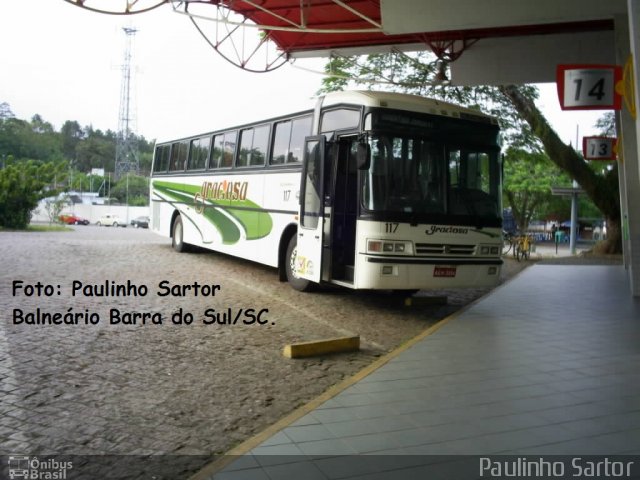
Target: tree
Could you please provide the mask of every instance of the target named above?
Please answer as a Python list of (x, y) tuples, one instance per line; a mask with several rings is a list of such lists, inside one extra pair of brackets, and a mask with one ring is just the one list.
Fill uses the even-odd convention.
[(76, 167), (81, 171), (86, 172), (90, 172), (92, 168), (103, 168), (107, 171), (114, 171), (115, 165), (116, 140), (115, 135), (111, 132), (104, 133), (100, 130), (95, 130), (91, 127), (85, 128), (85, 138), (78, 142), (76, 149)]
[[(117, 135), (112, 130), (103, 131), (90, 126), (82, 127), (75, 121), (66, 121), (59, 132), (37, 113), (28, 121), (16, 118), (7, 102), (0, 102), (0, 169), (6, 158), (10, 156), (15, 159), (31, 159), (45, 162), (66, 160), (69, 165), (78, 172), (89, 173), (92, 168), (101, 168), (108, 172), (113, 172), (115, 168), (116, 145)], [(140, 173), (148, 175), (150, 171), (154, 145), (154, 141), (147, 141), (144, 137), (131, 134), (139, 152)]]
[(613, 168), (599, 174), (585, 162), (583, 158), (569, 145), (565, 144), (551, 127), (546, 119), (532, 101), (520, 92), (518, 87), (511, 85), (500, 87), (501, 92), (511, 101), (516, 109), (542, 143), (546, 152), (556, 165), (565, 172), (580, 185), (587, 195), (604, 215), (607, 222), (607, 230), (608, 238), (599, 246), (598, 251), (605, 253), (620, 253), (622, 244), (619, 193), (617, 170), (617, 165)]
[(15, 117), (11, 109), (9, 104), (6, 102), (0, 102), (0, 121)]
[(58, 218), (65, 207), (70, 204), (69, 196), (64, 195), (58, 195), (60, 196), (50, 198), (44, 201), (44, 207), (46, 212), (49, 219), (49, 223), (51, 224), (59, 221)]
[(595, 127), (599, 129), (601, 136), (616, 137), (616, 125), (615, 116), (613, 111), (608, 111), (598, 118), (596, 122)]
[(335, 57), (330, 59), (325, 68), (328, 77), (323, 80), (323, 91), (341, 90), (350, 84), (383, 84), (383, 88), (439, 98), (482, 110), (496, 117), (500, 123), (502, 130), (509, 145), (534, 152), (544, 150), (553, 163), (564, 172), (577, 181), (605, 217), (608, 225), (608, 240), (601, 250), (610, 253), (621, 251), (620, 215), (617, 167), (602, 176), (594, 172), (570, 145), (564, 144), (535, 105), (538, 93), (534, 86), (522, 85), (464, 87), (446, 86), (433, 82), (441, 64), (433, 55), (422, 52), (411, 56), (401, 52), (393, 52), (389, 54), (360, 57)]
[(7, 164), (0, 172), (0, 226), (7, 228), (21, 229), (26, 228), (30, 220), (31, 212), (37, 207), (39, 199), (59, 193), (54, 190), (46, 190), (55, 178), (61, 179), (67, 167), (64, 163), (56, 164), (52, 162), (40, 163), (33, 160), (19, 161), (8, 159)]
[(532, 220), (543, 216), (543, 210), (552, 198), (551, 187), (563, 183), (569, 183), (566, 175), (564, 182), (560, 179), (563, 176), (559, 170), (544, 153), (532, 152), (511, 147), (506, 151), (504, 167), (504, 194), (508, 204), (511, 208), (519, 231), (525, 231)]
[(116, 198), (121, 203), (126, 203), (132, 206), (145, 206), (149, 204), (149, 183), (147, 178), (145, 177), (130, 174), (122, 177), (111, 189), (111, 197)]
[(38, 115), (34, 115), (31, 122), (11, 117), (4, 119), (0, 118), (0, 157), (10, 155), (16, 159), (31, 159), (43, 161), (58, 161), (63, 158), (59, 136), (50, 123), (46, 122)]
[(72, 161), (71, 165), (75, 167), (76, 149), (81, 140), (85, 138), (85, 133), (77, 121), (66, 121), (63, 125), (60, 132), (62, 145), (62, 153), (68, 160)]

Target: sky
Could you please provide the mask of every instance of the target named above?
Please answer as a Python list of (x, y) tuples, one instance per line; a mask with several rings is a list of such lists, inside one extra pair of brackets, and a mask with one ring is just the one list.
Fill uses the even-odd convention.
[[(168, 4), (147, 13), (130, 16), (105, 15), (88, 11), (61, 0), (5, 0), (0, 14), (0, 102), (8, 102), (16, 117), (26, 119), (38, 114), (59, 129), (66, 120), (76, 120), (82, 126), (92, 125), (95, 129), (118, 129), (121, 81), (126, 37), (122, 27), (134, 26), (138, 31), (133, 40), (132, 108), (135, 115), (134, 130), (148, 139), (168, 140), (313, 107), (313, 98), (321, 85), (322, 76), (297, 67), (322, 70), (324, 59), (303, 60), (270, 73), (246, 72), (228, 63), (208, 45), (185, 16), (175, 13)], [(541, 85), (540, 107), (565, 142), (575, 144), (577, 128), (580, 136), (598, 134), (593, 123), (603, 112), (564, 112), (560, 110), (555, 84)]]

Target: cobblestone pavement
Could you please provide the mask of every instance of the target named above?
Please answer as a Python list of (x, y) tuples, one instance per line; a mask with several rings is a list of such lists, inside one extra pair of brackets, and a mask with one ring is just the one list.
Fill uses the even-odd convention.
[[(435, 293), (448, 295), (448, 305), (402, 307), (398, 300), (383, 294), (328, 290), (312, 294), (299, 293), (277, 280), (276, 270), (211, 252), (179, 255), (171, 250), (169, 240), (143, 230), (88, 226), (75, 228), (71, 233), (0, 232), (0, 455), (134, 455), (158, 459), (161, 454), (170, 460), (154, 478), (187, 478), (215, 454), (224, 452), (259, 431), (447, 315), (486, 292), (482, 290)], [(359, 334), (363, 346), (361, 352), (295, 361), (282, 356), (282, 347), (290, 342)], [(265, 310), (260, 318), (266, 325), (203, 325), (206, 309), (237, 314), (242, 309)], [(31, 319), (39, 309), (41, 313), (80, 313), (79, 325), (35, 325), (14, 323), (15, 310), (21, 310), (23, 319)], [(159, 283), (165, 279), (172, 285), (220, 285), (214, 296), (195, 295), (192, 289), (183, 296), (159, 296)], [(110, 310), (155, 314), (162, 316), (162, 324), (109, 324)], [(123, 470), (122, 478), (150, 478), (143, 461), (133, 467), (122, 462), (122, 457), (100, 457), (115, 479), (115, 463)], [(139, 296), (90, 296), (106, 283), (137, 285)], [(192, 325), (174, 325), (170, 318), (180, 310), (194, 314)], [(27, 295), (38, 282), (51, 286), (51, 296)], [(94, 290), (73, 293), (74, 280)], [(86, 325), (84, 318), (93, 314), (101, 318), (97, 325)], [(147, 295), (140, 295), (141, 286), (147, 287)]]

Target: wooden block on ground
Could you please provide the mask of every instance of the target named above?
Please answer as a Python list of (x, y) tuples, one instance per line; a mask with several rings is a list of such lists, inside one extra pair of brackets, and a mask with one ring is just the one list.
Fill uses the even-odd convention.
[(335, 353), (358, 351), (360, 346), (360, 339), (358, 335), (351, 337), (344, 337), (291, 344), (284, 347), (283, 355), (290, 358), (300, 358), (330, 354)]
[(413, 297), (407, 297), (403, 299), (403, 303), (405, 307), (416, 306), (446, 305), (448, 300), (447, 296), (428, 296), (424, 297), (420, 296)]

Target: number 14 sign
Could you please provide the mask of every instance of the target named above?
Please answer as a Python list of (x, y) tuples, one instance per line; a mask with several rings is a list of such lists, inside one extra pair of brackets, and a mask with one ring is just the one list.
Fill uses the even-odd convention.
[(563, 110), (585, 110), (608, 109), (619, 110), (621, 106), (621, 97), (615, 90), (615, 86), (622, 78), (622, 68), (615, 65), (558, 65), (557, 70), (557, 84), (560, 103)]

